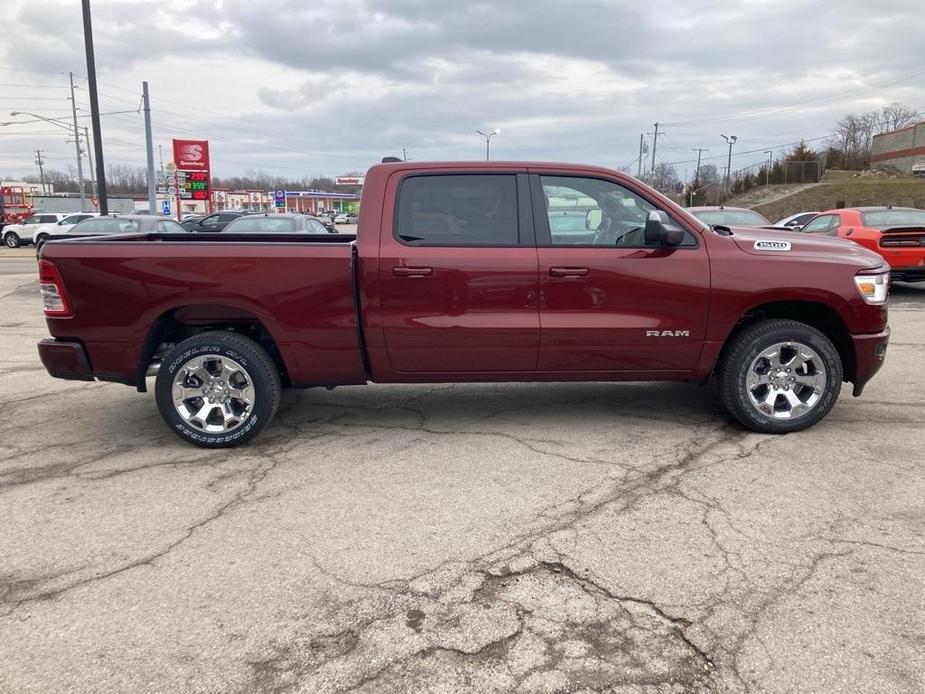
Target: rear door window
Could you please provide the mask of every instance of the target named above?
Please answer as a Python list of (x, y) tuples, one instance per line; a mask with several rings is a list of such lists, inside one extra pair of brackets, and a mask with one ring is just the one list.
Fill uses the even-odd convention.
[(437, 174), (407, 177), (402, 183), (399, 191), (396, 213), (395, 238), (404, 245), (419, 246), (518, 246), (519, 240), (516, 176), (512, 174)]

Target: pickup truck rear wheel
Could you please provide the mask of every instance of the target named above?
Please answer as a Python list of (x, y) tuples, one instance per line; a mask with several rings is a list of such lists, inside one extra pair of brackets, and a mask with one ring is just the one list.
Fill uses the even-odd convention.
[(840, 392), (844, 368), (837, 350), (825, 335), (809, 325), (794, 320), (772, 319), (749, 326), (736, 335), (723, 354), (717, 372), (720, 395), (727, 410), (746, 427), (761, 433), (785, 433), (804, 429), (820, 421), (834, 405)]
[(210, 331), (198, 334), (178, 344), (165, 355), (157, 375), (155, 389), (156, 402), (162, 417), (174, 433), (194, 445), (209, 448), (219, 448), (237, 446), (251, 439), (272, 419), (279, 405), (281, 387), (279, 373), (272, 359), (261, 346), (249, 338), (227, 331)]

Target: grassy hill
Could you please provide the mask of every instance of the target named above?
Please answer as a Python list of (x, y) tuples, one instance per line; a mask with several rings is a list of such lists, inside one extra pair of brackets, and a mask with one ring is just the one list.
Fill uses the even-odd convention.
[(822, 211), (833, 208), (875, 205), (890, 205), (914, 207), (925, 209), (925, 179), (912, 177), (882, 177), (859, 175), (855, 172), (843, 171), (828, 171), (824, 177), (822, 183), (767, 202), (755, 204), (750, 207), (773, 222), (791, 214), (803, 211)]

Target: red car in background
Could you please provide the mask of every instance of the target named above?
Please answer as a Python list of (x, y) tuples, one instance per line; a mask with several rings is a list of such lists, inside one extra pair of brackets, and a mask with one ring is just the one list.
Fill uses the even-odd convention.
[(863, 207), (831, 210), (821, 213), (802, 227), (801, 232), (825, 234), (853, 241), (880, 254), (891, 265), (891, 279), (909, 282), (925, 281), (925, 210), (889, 206), (885, 207)]

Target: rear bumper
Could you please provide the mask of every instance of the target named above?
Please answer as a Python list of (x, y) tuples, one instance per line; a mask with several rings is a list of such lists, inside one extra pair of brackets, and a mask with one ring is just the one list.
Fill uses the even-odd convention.
[(890, 272), (891, 280), (913, 282), (925, 281), (925, 265), (918, 266), (898, 267), (891, 267)]
[(41, 361), (48, 372), (52, 377), (71, 380), (77, 380), (92, 381), (94, 378), (85, 349), (80, 343), (56, 340), (48, 337), (37, 344)]
[(855, 373), (853, 393), (855, 397), (861, 395), (865, 385), (880, 369), (884, 362), (890, 334), (889, 327), (884, 332), (873, 334), (851, 335), (855, 354)]

